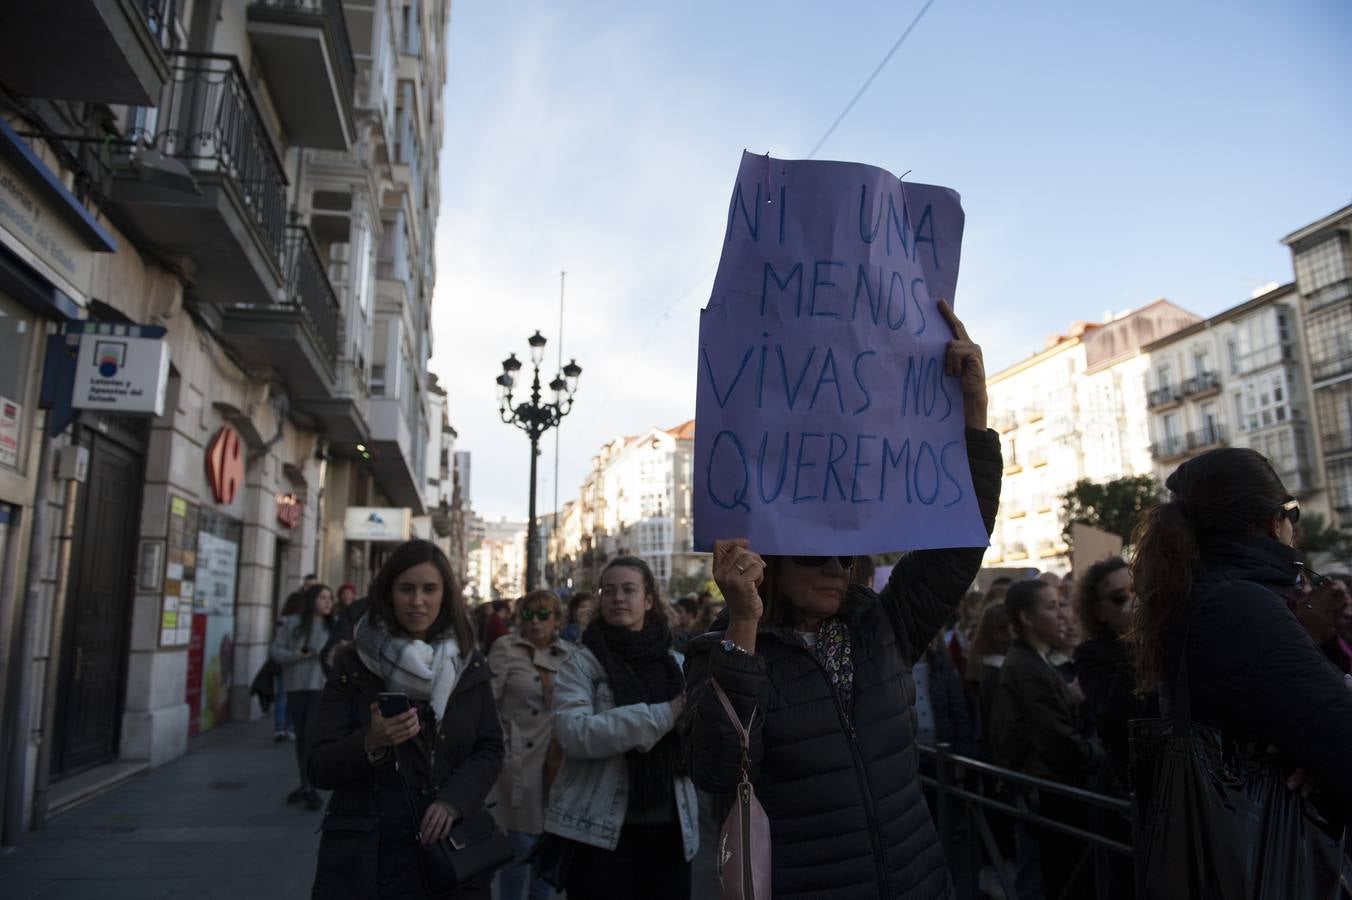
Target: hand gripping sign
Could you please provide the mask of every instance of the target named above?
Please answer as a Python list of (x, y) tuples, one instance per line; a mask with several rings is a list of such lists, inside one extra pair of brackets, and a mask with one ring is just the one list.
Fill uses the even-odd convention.
[(780, 160), (744, 153), (729, 207), (725, 240), (709, 306), (701, 312), (694, 469), (695, 545), (709, 551), (716, 539), (745, 535), (758, 552), (776, 554), (857, 554), (942, 547), (985, 547), (988, 542), (974, 494), (965, 447), (962, 397), (957, 377), (944, 374), (945, 347), (953, 335), (936, 307), (940, 297), (954, 302), (964, 216), (957, 193), (945, 187), (906, 183), (882, 169), (855, 163)]

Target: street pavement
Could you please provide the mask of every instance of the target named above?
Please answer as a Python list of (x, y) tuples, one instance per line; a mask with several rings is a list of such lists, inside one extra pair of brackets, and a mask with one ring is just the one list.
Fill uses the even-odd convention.
[[(309, 896), (319, 838), (316, 830), (323, 814), (285, 803), (286, 795), (297, 783), (293, 744), (272, 742), (271, 716), (248, 723), (228, 723), (193, 739), (185, 757), (131, 779), (51, 820), (45, 829), (27, 836), (23, 844), (0, 857), (0, 895), (6, 900), (178, 900), (302, 900)], [(707, 829), (694, 868), (695, 898), (718, 896), (712, 849), (718, 829)]]
[(193, 739), (185, 757), (133, 778), (55, 818), (10, 853), (0, 856), (0, 895), (7, 899), (152, 900), (159, 898), (290, 900), (309, 897), (319, 836), (316, 832), (322, 813), (284, 802), (298, 781), (292, 743), (272, 743), (271, 716), (249, 723), (228, 723)]

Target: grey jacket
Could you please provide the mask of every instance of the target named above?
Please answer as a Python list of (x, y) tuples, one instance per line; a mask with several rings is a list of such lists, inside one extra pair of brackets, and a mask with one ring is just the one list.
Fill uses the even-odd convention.
[[(320, 652), (327, 643), (330, 631), (327, 621), (318, 615), (313, 618), (308, 636), (295, 634), (302, 624), (301, 616), (293, 615), (283, 618), (278, 627), (269, 652), (270, 658), (282, 668), (283, 689), (287, 691), (321, 691), (325, 687), (326, 677), (320, 661)], [(303, 656), (300, 651), (307, 646), (310, 650), (309, 656)]]
[[(594, 654), (581, 646), (565, 661), (556, 678), (553, 696), (554, 734), (564, 753), (563, 765), (550, 791), (544, 826), (546, 832), (612, 851), (617, 847), (626, 815), (628, 799), (628, 773), (624, 755), (630, 749), (650, 750), (675, 724), (672, 703), (616, 705), (606, 672)], [(698, 848), (698, 803), (694, 785), (687, 775), (674, 776), (675, 796), (685, 859), (692, 860)], [(684, 661), (680, 654), (672, 651), (679, 665)]]

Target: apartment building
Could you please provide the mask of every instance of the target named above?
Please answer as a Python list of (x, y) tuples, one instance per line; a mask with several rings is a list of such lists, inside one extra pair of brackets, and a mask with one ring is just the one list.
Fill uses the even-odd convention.
[(1340, 528), (1352, 528), (1352, 248), (1352, 204), (1285, 236), (1282, 242), (1291, 249), (1311, 381), (1313, 429), (1316, 439), (1315, 463), (1322, 471), (1322, 481), (1328, 492), (1328, 503)]
[(1300, 499), (1305, 508), (1328, 515), (1327, 497), (1319, 471), (1317, 442), (1313, 427), (1308, 358), (1304, 343), (1299, 296), (1293, 283), (1265, 289), (1246, 302), (1145, 346), (1149, 362), (1147, 375), (1154, 470), (1162, 482), (1185, 459), (1220, 446), (1244, 446), (1267, 455), (1289, 491)]
[(1061, 496), (1080, 479), (1099, 481), (1152, 472), (1146, 386), (1147, 359), (1142, 347), (1158, 338), (1199, 321), (1198, 317), (1163, 299), (1100, 323), (1077, 322), (1064, 334), (1050, 337), (1042, 351), (988, 378), (990, 425), (1000, 432), (1005, 465), (999, 514), (984, 564), (994, 566), (1024, 566), (1062, 573), (1069, 569), (1071, 551), (1062, 538)]
[(0, 12), (0, 509), (0, 724), (8, 754), (2, 780), (5, 842), (102, 784), (186, 753), (189, 735), (256, 713), (247, 690), (272, 638), (277, 604), (309, 572), (360, 583), (378, 561), (377, 542), (345, 540), (346, 506), (359, 505), (425, 513), (429, 302), (447, 3), (308, 0), (73, 0), (60, 4), (6, 4)]
[(516, 522), (503, 519), (493, 522), (474, 517), (470, 525), (471, 547), (468, 553), (468, 578), (466, 592), (472, 603), (501, 599), (517, 599), (525, 594), (527, 527), (525, 522)]
[(647, 561), (660, 584), (667, 586), (697, 576), (706, 569), (708, 555), (693, 552), (693, 504), (691, 499), (694, 420), (669, 429), (654, 428), (643, 434), (618, 438), (604, 445), (592, 461), (592, 468), (581, 487), (578, 499), (564, 506), (552, 534), (549, 558), (556, 571), (552, 582), (567, 589), (594, 587), (606, 563), (618, 555), (636, 555)]

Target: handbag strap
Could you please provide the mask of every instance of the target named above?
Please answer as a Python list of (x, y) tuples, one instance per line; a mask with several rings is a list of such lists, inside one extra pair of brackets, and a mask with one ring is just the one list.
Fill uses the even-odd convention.
[(741, 776), (743, 781), (749, 781), (750, 763), (749, 759), (750, 747), (750, 730), (753, 725), (758, 709), (753, 709), (750, 719), (744, 727), (730, 700), (716, 679), (712, 677), (710, 679), (715, 693), (728, 718), (732, 723), (741, 743)]
[(1234, 581), (1227, 579), (1213, 586), (1203, 593), (1195, 603), (1190, 604), (1181, 632), (1181, 643), (1178, 653), (1177, 673), (1170, 699), (1170, 718), (1174, 724), (1175, 734), (1185, 734), (1190, 731), (1192, 722), (1191, 709), (1191, 694), (1188, 671), (1188, 652), (1189, 633), (1195, 613), (1224, 589), (1232, 585)]
[(421, 824), (422, 820), (413, 801), (409, 786), (404, 774), (400, 758), (398, 744), (391, 748), (394, 755), (394, 764), (402, 789), (403, 794), (410, 812), (415, 832), (415, 836), (418, 843), (422, 842)]

